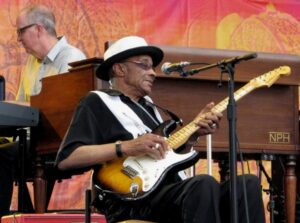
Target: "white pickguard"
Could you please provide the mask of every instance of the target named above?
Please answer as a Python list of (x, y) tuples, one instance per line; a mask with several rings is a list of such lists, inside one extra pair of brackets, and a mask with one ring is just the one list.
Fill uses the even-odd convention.
[(172, 149), (167, 153), (165, 158), (160, 160), (156, 160), (152, 158), (149, 156), (133, 157), (129, 157), (123, 162), (123, 166), (125, 167), (129, 166), (137, 172), (138, 172), (138, 176), (142, 179), (143, 185), (142, 191), (146, 192), (152, 189), (153, 187), (157, 182), (165, 171), (170, 167), (181, 162), (189, 159), (194, 156), (197, 152), (195, 151), (194, 150), (188, 153), (182, 154), (175, 153)]

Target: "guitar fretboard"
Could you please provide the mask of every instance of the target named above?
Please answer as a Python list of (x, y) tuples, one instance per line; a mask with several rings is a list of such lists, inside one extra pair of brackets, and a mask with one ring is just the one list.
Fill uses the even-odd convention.
[[(235, 100), (237, 101), (242, 98), (250, 92), (256, 88), (250, 83), (249, 83), (247, 84), (235, 92), (234, 95)], [(228, 104), (229, 99), (228, 97), (226, 98), (212, 108), (212, 111), (215, 112), (222, 112), (226, 109)]]

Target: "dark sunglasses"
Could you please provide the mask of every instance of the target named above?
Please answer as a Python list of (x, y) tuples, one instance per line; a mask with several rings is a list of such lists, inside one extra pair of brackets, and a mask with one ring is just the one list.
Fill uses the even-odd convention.
[(146, 70), (152, 69), (155, 70), (155, 67), (151, 64), (141, 62), (137, 61), (131, 61), (127, 60), (129, 61), (123, 61), (126, 62), (132, 63), (134, 64), (141, 68), (141, 69)]

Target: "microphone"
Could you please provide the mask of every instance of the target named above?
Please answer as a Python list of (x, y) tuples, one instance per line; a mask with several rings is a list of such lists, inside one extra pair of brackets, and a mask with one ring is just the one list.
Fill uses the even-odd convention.
[(182, 68), (187, 66), (191, 64), (190, 62), (182, 61), (184, 62), (174, 63), (166, 62), (162, 65), (161, 70), (162, 72), (166, 74), (170, 74), (170, 73), (175, 71), (182, 72)]

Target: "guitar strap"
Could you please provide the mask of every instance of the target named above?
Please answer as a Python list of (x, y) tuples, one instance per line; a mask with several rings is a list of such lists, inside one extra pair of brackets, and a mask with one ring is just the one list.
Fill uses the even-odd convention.
[(163, 122), (162, 118), (156, 107), (158, 106), (155, 106), (152, 100), (149, 96), (145, 96), (144, 99), (147, 101), (145, 102), (149, 102), (153, 105), (151, 106), (154, 111), (155, 114), (157, 118), (160, 122), (161, 124)]
[[(142, 135), (148, 132), (152, 132), (152, 130), (147, 126), (142, 121), (130, 107), (123, 102), (121, 100), (119, 96), (112, 96), (104, 92), (100, 91), (92, 91), (92, 93), (94, 93), (98, 95), (122, 125), (126, 130), (132, 134), (134, 138), (136, 138), (140, 135)], [(157, 115), (158, 120), (162, 120), (161, 116), (159, 115), (158, 111), (155, 111), (156, 117)], [(149, 98), (147, 98), (147, 100), (152, 100)]]

